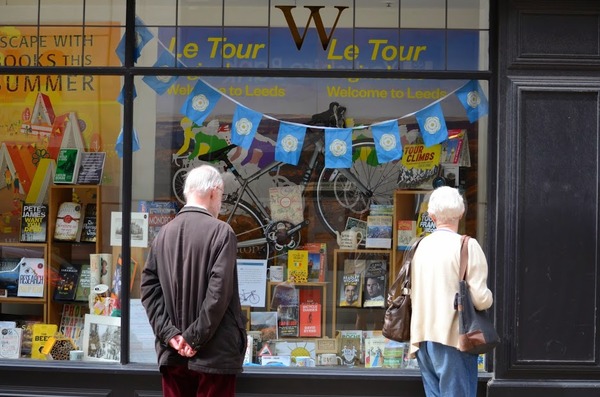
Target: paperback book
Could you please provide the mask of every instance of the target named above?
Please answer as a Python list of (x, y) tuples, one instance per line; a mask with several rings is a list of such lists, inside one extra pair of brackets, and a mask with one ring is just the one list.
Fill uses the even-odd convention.
[(80, 149), (72, 148), (61, 148), (57, 156), (56, 167), (54, 178), (54, 184), (73, 184), (77, 183), (77, 176), (78, 176), (81, 159), (81, 155), (82, 151)]
[(344, 274), (341, 281), (339, 301), (339, 306), (344, 307), (361, 307), (362, 297), (362, 279), (361, 274)]
[(139, 202), (138, 211), (141, 212), (148, 213), (148, 242), (151, 243), (163, 226), (173, 219), (174, 219), (179, 210), (179, 204), (174, 201), (147, 201), (143, 200)]
[(361, 364), (363, 336), (362, 331), (358, 330), (341, 330), (339, 333), (339, 353), (343, 364), (351, 367)]
[(299, 333), (299, 316), (298, 305), (279, 305), (277, 309), (277, 316), (278, 338), (297, 337)]
[(17, 293), (19, 284), (20, 258), (8, 258), (0, 258), (0, 289), (2, 292), (2, 297), (12, 297), (17, 296)]
[(85, 206), (80, 239), (81, 242), (96, 242), (97, 236), (97, 212), (96, 203), (89, 203), (85, 205)]
[(59, 327), (55, 324), (49, 324), (39, 323), (37, 324), (33, 324), (32, 329), (31, 359), (36, 359), (45, 360), (47, 359), (46, 355), (42, 353), (45, 343), (52, 337), (54, 337)]
[(317, 303), (301, 303), (299, 309), (300, 309), (299, 322), (299, 337), (321, 337), (322, 331), (321, 332), (322, 326), (321, 320), (322, 316), (322, 311), (321, 304)]
[(288, 260), (287, 273), (288, 281), (296, 283), (306, 283), (308, 280), (308, 250), (288, 250)]
[(367, 218), (367, 225), (366, 248), (384, 248), (388, 249), (391, 248), (392, 232), (392, 215), (369, 215)]
[(60, 265), (58, 272), (58, 275), (53, 297), (55, 301), (71, 301), (75, 300), (76, 293), (80, 276), (81, 266), (76, 264), (65, 263)]
[(363, 307), (377, 307), (381, 308), (385, 307), (385, 298), (387, 282), (387, 261), (383, 260), (368, 260), (364, 280), (364, 298)]
[(21, 357), (21, 352), (22, 330), (18, 328), (4, 328), (0, 327), (0, 359), (17, 359)]
[(79, 225), (81, 217), (81, 204), (73, 202), (62, 202), (58, 210), (54, 234), (54, 239), (62, 241), (76, 241), (79, 230)]
[(327, 243), (316, 243), (306, 243), (301, 249), (308, 251), (308, 282), (324, 282), (327, 269)]
[(412, 220), (397, 220), (397, 250), (408, 250), (411, 246), (412, 242), (416, 237), (416, 221)]
[(22, 297), (44, 297), (45, 273), (45, 262), (43, 258), (22, 258), (19, 264), (19, 283), (17, 296)]
[(81, 264), (81, 269), (77, 286), (75, 297), (75, 301), (88, 302), (91, 291), (91, 279), (90, 264)]
[(106, 156), (106, 152), (81, 152), (81, 157), (76, 180), (78, 184), (86, 184), (97, 185), (101, 183), (102, 179)]
[(47, 237), (48, 211), (48, 206), (44, 204), (37, 205), (29, 204), (23, 204), (22, 208), (21, 217), (20, 242), (46, 242)]

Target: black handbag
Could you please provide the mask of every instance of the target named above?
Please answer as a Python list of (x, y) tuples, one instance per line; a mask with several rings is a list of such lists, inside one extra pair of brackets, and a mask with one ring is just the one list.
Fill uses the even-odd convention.
[(411, 288), (410, 271), (410, 265), (416, 249), (423, 237), (420, 237), (414, 241), (410, 249), (405, 253), (403, 264), (394, 282), (388, 292), (387, 297), (387, 308), (385, 313), (382, 331), (383, 336), (394, 341), (403, 342), (410, 340), (410, 323), (412, 311), (410, 293)]
[(479, 354), (486, 353), (494, 349), (500, 342), (500, 338), (486, 311), (482, 311), (476, 310), (472, 302), (471, 296), (468, 285), (465, 279), (468, 263), (468, 244), (469, 236), (464, 235), (461, 239), (461, 248), (459, 289), (455, 297), (455, 308), (458, 312), (459, 318), (459, 351), (475, 354)]

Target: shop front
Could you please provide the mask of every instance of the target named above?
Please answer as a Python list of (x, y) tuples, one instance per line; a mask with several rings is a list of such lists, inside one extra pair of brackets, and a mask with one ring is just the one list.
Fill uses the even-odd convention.
[[(519, 151), (538, 146), (517, 134), (523, 127), (534, 140), (543, 134), (533, 128), (539, 114), (564, 125), (557, 106), (551, 112), (530, 75), (548, 78), (533, 66), (538, 48), (509, 29), (526, 19), (520, 31), (536, 38), (544, 18), (523, 5), (461, 0), (393, 1), (347, 0), (318, 2), (261, 0), (187, 0), (33, 1), (0, 4), (0, 166), (3, 178), (0, 187), (0, 326), (3, 330), (0, 395), (161, 396), (153, 335), (140, 299), (140, 277), (152, 239), (184, 204), (183, 183), (189, 170), (209, 163), (224, 173), (226, 182), (221, 216), (237, 234), (240, 300), (248, 318), (248, 347), (243, 374), (238, 377), (238, 395), (424, 396), (418, 365), (407, 355), (407, 345), (387, 340), (381, 335), (386, 293), (400, 268), (408, 243), (418, 234), (432, 232), (426, 202), (434, 186), (447, 185), (459, 188), (468, 206), (460, 231), (478, 239), (489, 259), (489, 286), (495, 294), (494, 317), (504, 341), (494, 354), (480, 356), (478, 395), (502, 396), (524, 390), (547, 373), (573, 365), (567, 378), (582, 380), (598, 366), (587, 319), (581, 326), (580, 343), (563, 345), (561, 335), (547, 342), (545, 351), (512, 315), (534, 314), (541, 305), (519, 289), (533, 283), (541, 260), (528, 248), (513, 257), (512, 244), (534, 241), (529, 229), (512, 229), (538, 209), (531, 190), (543, 191), (547, 163), (527, 162)], [(578, 95), (563, 97), (572, 113), (590, 104), (596, 88), (580, 75)], [(594, 6), (566, 21), (586, 34), (581, 51), (591, 49)], [(586, 314), (596, 307), (587, 282), (594, 262), (586, 252), (580, 259), (587, 264), (578, 274)], [(581, 176), (583, 203), (596, 209), (592, 193), (597, 184)], [(563, 74), (584, 73), (592, 56), (576, 63), (562, 62)], [(553, 334), (556, 325), (547, 314), (532, 322)], [(37, 274), (24, 286), (18, 273), (27, 262)], [(497, 49), (497, 44), (518, 42), (525, 55)], [(576, 125), (592, 142), (597, 131), (583, 121)], [(593, 149), (587, 145), (580, 157), (594, 167)], [(563, 180), (572, 168), (563, 158), (559, 174)], [(564, 83), (558, 78), (548, 85), (560, 93)], [(507, 164), (524, 164), (518, 173)], [(566, 6), (554, 14), (569, 14)]]

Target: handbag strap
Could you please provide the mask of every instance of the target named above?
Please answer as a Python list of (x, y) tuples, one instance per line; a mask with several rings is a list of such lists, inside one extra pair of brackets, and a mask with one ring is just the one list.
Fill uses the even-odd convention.
[(466, 280), (466, 275), (468, 263), (468, 242), (471, 236), (465, 235), (461, 235), (461, 244), (460, 261), (459, 280)]
[[(403, 263), (398, 273), (394, 282), (390, 288), (389, 293), (394, 299), (397, 295), (398, 297), (397, 291), (401, 294), (407, 294), (404, 288), (410, 290), (411, 286), (410, 271), (410, 266), (415, 252), (417, 247), (424, 236), (419, 236), (413, 243), (408, 251), (404, 254)], [(398, 286), (401, 282), (403, 283), (402, 288), (398, 290)], [(404, 273), (405, 277), (402, 277)]]

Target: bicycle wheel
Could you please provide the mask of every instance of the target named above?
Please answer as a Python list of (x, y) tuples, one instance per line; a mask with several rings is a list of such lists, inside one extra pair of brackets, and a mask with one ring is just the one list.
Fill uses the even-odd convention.
[(177, 199), (181, 204), (185, 205), (186, 202), (184, 194), (183, 194), (186, 176), (187, 176), (188, 170), (184, 168), (181, 168), (176, 171), (173, 177), (172, 182), (172, 189), (174, 194)]
[[(227, 198), (222, 203), (219, 219), (229, 223), (237, 236), (238, 242), (238, 250), (237, 257), (240, 259), (269, 259), (270, 249), (265, 237), (265, 226), (259, 217), (246, 202), (240, 201), (236, 208), (234, 202)], [(236, 212), (231, 216), (234, 206)]]
[(378, 164), (374, 143), (371, 141), (353, 142), (353, 165), (348, 171), (367, 188), (367, 194), (361, 192), (354, 183), (350, 180), (338, 169), (332, 169), (324, 168), (319, 175), (315, 195), (318, 215), (326, 228), (333, 233), (344, 230), (349, 217), (365, 221), (371, 204), (393, 204), (393, 192), (397, 187), (397, 180), (400, 169), (398, 164), (399, 160), (382, 164)]

